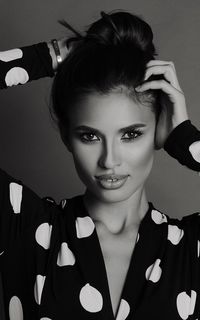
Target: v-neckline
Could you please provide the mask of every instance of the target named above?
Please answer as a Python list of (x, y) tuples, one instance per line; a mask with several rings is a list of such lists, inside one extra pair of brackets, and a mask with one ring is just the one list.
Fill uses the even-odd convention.
[(117, 308), (116, 315), (114, 315), (114, 312), (112, 307), (112, 303), (109, 286), (108, 277), (104, 258), (102, 250), (100, 243), (100, 240), (97, 231), (96, 226), (85, 205), (84, 202), (83, 198), (84, 194), (78, 196), (81, 202), (82, 210), (83, 208), (83, 213), (85, 216), (89, 216), (92, 220), (94, 224), (95, 228), (94, 229), (94, 239), (96, 243), (98, 249), (97, 255), (99, 255), (100, 261), (103, 268), (102, 272), (103, 272), (104, 277), (105, 281), (104, 283), (106, 292), (106, 296), (107, 296), (109, 301), (108, 303), (110, 310), (110, 314), (112, 314), (112, 318), (113, 320), (117, 320), (118, 315), (121, 301), (126, 295), (127, 290), (128, 288), (130, 275), (132, 271), (132, 268), (135, 262), (135, 256), (137, 248), (137, 244), (138, 236), (140, 236), (141, 230), (144, 225), (146, 225), (146, 223), (149, 219), (152, 209), (154, 208), (152, 203), (148, 201), (148, 208), (139, 225), (137, 235), (135, 239), (136, 239), (132, 250), (129, 264), (125, 278), (122, 289)]

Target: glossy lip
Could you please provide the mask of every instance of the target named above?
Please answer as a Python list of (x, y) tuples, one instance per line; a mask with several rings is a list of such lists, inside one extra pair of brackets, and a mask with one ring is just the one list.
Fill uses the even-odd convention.
[[(96, 178), (100, 186), (104, 189), (112, 190), (114, 189), (118, 189), (124, 185), (128, 177), (128, 175), (102, 175), (104, 176), (96, 177)], [(113, 181), (108, 181), (112, 178), (112, 179), (117, 179)]]
[(118, 175), (112, 174), (109, 174), (105, 175), (95, 176), (97, 179), (102, 180), (114, 179), (121, 180), (129, 176), (127, 175)]

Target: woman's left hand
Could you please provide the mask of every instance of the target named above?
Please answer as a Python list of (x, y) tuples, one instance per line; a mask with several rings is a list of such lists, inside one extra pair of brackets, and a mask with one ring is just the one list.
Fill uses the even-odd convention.
[[(171, 124), (171, 128), (168, 128), (168, 132), (165, 132), (165, 136), (164, 140), (165, 140), (171, 131), (178, 125), (185, 120), (189, 119), (187, 111), (185, 98), (182, 89), (181, 89), (178, 81), (174, 63), (170, 61), (152, 60), (147, 63), (146, 67), (147, 67), (145, 74), (144, 80), (145, 82), (141, 85), (135, 88), (137, 92), (142, 92), (148, 90), (152, 90), (157, 89), (161, 90), (166, 93), (169, 99), (173, 106), (172, 109)], [(161, 80), (153, 80), (145, 81), (152, 75), (160, 75), (162, 74), (165, 78)], [(162, 127), (162, 121), (166, 116), (161, 115), (161, 120), (158, 126)], [(163, 145), (165, 141), (162, 142)]]

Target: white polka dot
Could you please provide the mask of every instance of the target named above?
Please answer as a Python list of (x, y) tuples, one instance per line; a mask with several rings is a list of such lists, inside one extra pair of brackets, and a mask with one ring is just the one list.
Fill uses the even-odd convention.
[(172, 244), (177, 245), (181, 240), (184, 234), (184, 230), (181, 229), (174, 225), (168, 225), (168, 238), (167, 238)]
[(60, 266), (74, 265), (75, 263), (75, 257), (73, 253), (69, 248), (67, 243), (65, 242), (64, 241), (61, 245), (61, 246), (58, 256), (57, 261), (57, 265)]
[(196, 300), (196, 296), (197, 296), (196, 292), (193, 290), (191, 290), (191, 298), (190, 296), (185, 293), (187, 292), (182, 292), (179, 294), (178, 294), (176, 302), (178, 312), (180, 317), (184, 320), (185, 320), (190, 316), (188, 315), (192, 315), (194, 312)]
[(44, 318), (40, 318), (40, 320), (51, 320), (51, 319), (47, 317), (42, 317)]
[(197, 244), (197, 257), (199, 257), (200, 255), (200, 241), (198, 239)]
[(185, 293), (187, 292), (184, 292), (180, 293), (177, 297), (177, 302), (176, 300), (177, 308), (178, 312), (180, 317), (183, 319), (187, 319), (189, 315), (189, 309), (190, 301), (190, 297)]
[(22, 185), (20, 185), (16, 183), (12, 182), (9, 186), (10, 192), (9, 191), (10, 197), (10, 201), (13, 208), (14, 213), (20, 213), (21, 208), (22, 196)]
[(9, 306), (9, 319), (12, 320), (23, 320), (23, 310), (22, 305), (20, 300), (17, 296), (13, 296), (10, 301)]
[(161, 276), (162, 272), (162, 270), (159, 265), (161, 261), (160, 259), (157, 259), (152, 265), (147, 268), (145, 275), (146, 279), (151, 281), (155, 283), (156, 282), (158, 282)]
[(92, 220), (89, 216), (85, 216), (87, 217), (78, 217), (76, 220), (76, 230), (77, 236), (78, 238), (82, 238), (90, 236), (93, 233), (95, 226)]
[(66, 205), (66, 201), (67, 203), (66, 199), (64, 199), (61, 201), (61, 205), (62, 209), (64, 209)]
[(35, 236), (37, 243), (43, 247), (45, 249), (49, 249), (51, 237), (52, 229), (52, 225), (49, 225), (49, 223), (43, 223), (38, 227), (36, 231)]
[(194, 142), (189, 146), (189, 150), (193, 158), (198, 162), (200, 162), (200, 141), (196, 141)]
[(44, 285), (44, 284), (46, 277), (47, 276), (38, 275), (37, 274), (35, 283), (34, 288), (34, 295), (36, 303), (39, 304), (41, 303), (41, 298)]
[(103, 299), (101, 294), (98, 290), (91, 286), (88, 283), (81, 289), (79, 297), (80, 301), (81, 304), (84, 309), (90, 312), (98, 312), (102, 309), (103, 305)]
[(157, 210), (152, 210), (151, 213), (152, 220), (157, 224), (161, 224), (165, 222), (167, 222), (167, 217), (163, 214)]
[(130, 312), (130, 307), (127, 301), (123, 299), (121, 299), (119, 309), (118, 311), (116, 320), (125, 320)]
[(0, 60), (6, 62), (22, 58), (23, 54), (22, 50), (18, 48), (14, 49), (13, 49), (5, 51), (0, 52)]
[(18, 67), (14, 67), (8, 71), (5, 78), (6, 85), (9, 86), (18, 85), (19, 83), (23, 84), (27, 82), (29, 80), (29, 76), (27, 72), (24, 68)]

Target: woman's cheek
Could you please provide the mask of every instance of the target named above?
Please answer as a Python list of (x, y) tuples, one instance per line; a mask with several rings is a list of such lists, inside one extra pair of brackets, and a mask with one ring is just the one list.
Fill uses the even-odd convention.
[(154, 157), (155, 150), (154, 149), (154, 144), (153, 139), (149, 138), (147, 139), (141, 139), (140, 143), (134, 145), (132, 149), (131, 147), (131, 152), (129, 149), (129, 157), (128, 155), (129, 160), (129, 164), (132, 168), (134, 170), (138, 169), (138, 172), (141, 172), (141, 170), (144, 174), (149, 172), (152, 166)]
[(93, 148), (90, 146), (86, 144), (80, 143), (76, 143), (74, 146), (73, 150), (73, 154), (74, 160), (78, 166), (83, 168), (83, 170), (89, 171), (96, 167), (96, 159), (97, 151), (93, 146)]

